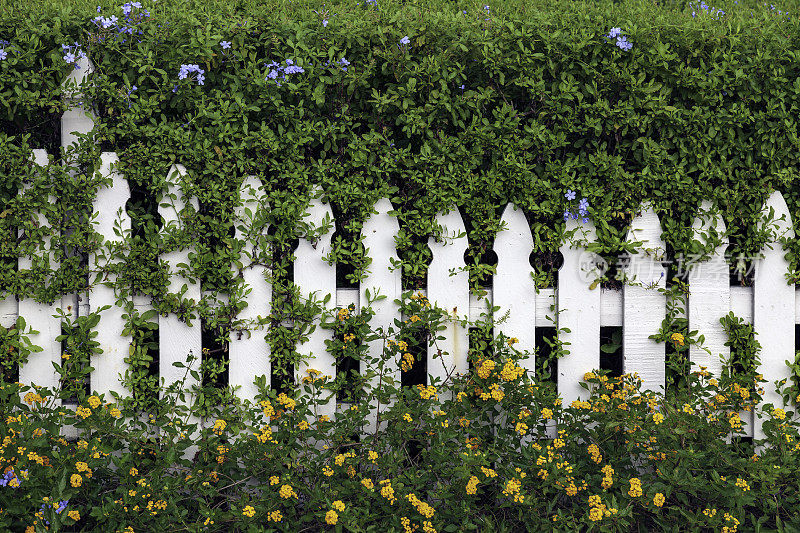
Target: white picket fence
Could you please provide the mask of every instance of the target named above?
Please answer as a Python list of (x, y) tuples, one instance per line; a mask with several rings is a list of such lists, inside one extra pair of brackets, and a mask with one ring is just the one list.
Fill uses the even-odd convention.
[[(646, 389), (659, 390), (665, 386), (665, 345), (648, 338), (657, 331), (666, 315), (665, 278), (661, 255), (665, 249), (659, 220), (652, 208), (645, 204), (632, 224), (627, 240), (644, 243), (626, 268), (641, 284), (626, 284), (620, 292), (592, 287), (591, 255), (581, 246), (566, 244), (561, 249), (564, 259), (556, 288), (535, 291), (529, 258), (534, 242), (524, 214), (513, 205), (506, 206), (502, 219), (506, 227), (497, 236), (493, 248), (499, 259), (491, 288), (482, 300), (470, 294), (463, 256), (468, 244), (462, 219), (456, 208), (435, 217), (451, 238), (428, 241), (433, 257), (428, 273), (427, 295), (430, 301), (451, 312), (453, 318), (474, 320), (498, 305), (497, 317), (508, 313), (508, 319), (496, 327), (507, 336), (519, 338), (518, 349), (534, 352), (536, 327), (557, 327), (570, 353), (558, 361), (558, 390), (566, 405), (587, 394), (578, 384), (584, 373), (600, 366), (600, 327), (623, 326), (623, 372), (638, 372)], [(763, 402), (781, 404), (771, 383), (790, 376), (784, 360), (794, 360), (794, 325), (800, 321), (800, 299), (784, 277), (789, 267), (777, 239), (762, 250), (763, 258), (756, 261), (754, 287), (731, 287), (724, 255), (726, 244), (717, 248), (710, 259), (695, 266), (688, 277), (691, 291), (686, 312), (690, 328), (705, 336), (704, 349), (691, 347), (690, 360), (718, 375), (729, 351), (719, 318), (731, 311), (753, 325), (762, 348), (760, 371), (769, 382)], [(73, 313), (84, 314), (111, 305), (101, 313), (97, 339), (105, 352), (92, 358), (91, 387), (98, 392), (127, 394), (118, 377), (125, 372), (130, 339), (123, 335), (122, 309), (116, 306), (113, 289), (97, 284), (78, 306), (74, 294), (50, 305), (9, 297), (0, 303), (0, 321), (8, 327), (21, 315), (37, 332), (30, 341), (43, 348), (20, 368), (20, 382), (55, 388), (59, 379), (51, 363), (60, 363), (60, 319), (54, 317), (57, 307), (73, 306)], [(363, 227), (364, 244), (372, 260), (368, 274), (357, 290), (336, 288), (336, 267), (322, 259), (330, 253), (331, 233), (312, 243), (302, 238), (295, 253), (294, 280), (305, 295), (336, 295), (326, 304), (329, 309), (354, 303), (357, 310), (366, 300), (366, 290), (388, 296), (373, 304), (372, 328), (389, 328), (402, 315), (394, 300), (401, 297), (401, 270), (392, 268), (392, 260), (398, 260), (394, 240), (399, 227), (387, 199), (382, 199)], [(232, 336), (229, 346), (229, 385), (240, 386), (240, 397), (252, 400), (257, 393), (253, 377), (270, 374), (270, 348), (258, 331)], [(171, 364), (185, 361), (187, 353), (201, 354), (201, 325), (195, 320), (191, 328), (173, 314), (158, 317), (160, 345), (160, 376), (168, 384), (183, 378), (184, 371)], [(118, 156), (103, 152), (100, 172), (113, 178), (110, 186), (100, 189), (94, 204), (96, 230), (109, 242), (122, 239), (112, 231), (117, 220), (125, 231), (132, 225), (124, 207), (131, 194), (124, 176), (111, 168)], [(446, 339), (428, 351), (429, 375), (443, 378), (448, 371), (467, 372), (468, 330), (455, 320), (441, 333)], [(242, 270), (245, 284), (251, 289), (239, 318), (254, 319), (270, 315), (272, 294), (263, 265)], [(332, 331), (317, 327), (297, 350), (309, 359), (295, 370), (300, 378), (310, 366), (333, 376), (337, 367), (324, 342), (332, 337)], [(159, 206), (165, 229), (181, 222), (180, 213), (187, 204), (198, 210), (197, 198), (185, 198), (180, 188), (187, 171), (179, 164), (169, 170), (170, 192), (178, 198), (172, 207)], [(242, 205), (237, 210), (237, 238), (243, 238), (239, 226), (248, 223), (244, 208), (267, 208), (258, 178), (248, 177), (242, 186)], [(75, 141), (70, 132), (86, 132), (92, 128), (92, 118), (80, 108), (66, 112), (62, 124), (64, 146)], [(778, 234), (793, 238), (791, 218), (782, 194), (774, 192), (763, 209), (773, 209), (779, 221)], [(334, 217), (329, 206), (316, 199), (308, 206), (307, 221), (318, 227), (325, 216)], [(170, 277), (170, 293), (187, 284), (186, 298), (201, 299), (200, 285), (175, 274)], [(711, 220), (703, 214), (711, 205), (704, 201), (693, 228), (697, 240), (703, 242)], [(188, 264), (189, 248), (163, 255), (163, 259), (173, 273), (181, 262)], [(595, 239), (594, 225), (568, 221), (568, 229), (578, 228), (587, 243)], [(748, 433), (763, 437), (758, 419), (753, 421), (752, 413), (743, 413)], [(48, 163), (45, 151), (35, 150), (35, 159), (40, 166)], [(151, 307), (145, 299), (138, 298), (135, 306), (143, 312)], [(31, 259), (20, 258), (19, 269), (30, 269)], [(382, 350), (379, 340), (368, 348), (377, 356)], [(334, 415), (335, 406), (332, 401), (322, 414)], [(98, 269), (98, 258), (91, 256), (90, 269)], [(438, 347), (444, 351), (444, 358), (432, 359)], [(73, 76), (85, 75), (89, 65), (85, 64)], [(531, 356), (524, 365), (532, 371), (535, 362)], [(245, 254), (252, 254), (252, 244), (245, 245)], [(713, 221), (721, 229), (722, 220)]]

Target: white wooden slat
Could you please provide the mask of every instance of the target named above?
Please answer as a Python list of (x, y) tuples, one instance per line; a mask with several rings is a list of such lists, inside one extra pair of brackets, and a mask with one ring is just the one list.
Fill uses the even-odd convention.
[[(185, 368), (175, 368), (172, 363), (179, 362), (186, 365), (187, 354), (192, 353), (196, 358), (190, 368), (199, 371), (202, 348), (202, 331), (199, 319), (191, 320), (191, 326), (180, 320), (177, 314), (171, 313), (166, 316), (159, 316), (159, 372), (165, 386), (181, 381), (185, 374), (184, 390), (188, 391), (194, 385), (200, 385)], [(181, 165), (172, 165), (168, 175), (168, 194), (175, 195), (174, 201), (169, 197), (165, 197), (160, 203), (158, 210), (164, 221), (163, 229), (183, 226), (181, 212), (187, 208), (186, 201), (181, 185), (186, 175), (186, 169)], [(193, 299), (196, 304), (200, 301), (201, 295), (199, 280), (192, 281), (178, 274), (178, 263), (189, 265), (189, 249), (185, 248), (162, 254), (161, 258), (167, 265), (170, 272), (168, 293), (179, 294), (185, 284), (187, 289), (182, 298)], [(192, 197), (189, 201), (195, 211), (199, 210), (198, 198)]]
[(360, 298), (359, 289), (349, 288), (336, 288), (336, 308), (346, 308), (353, 305), (357, 314), (360, 310)]
[[(774, 238), (761, 251), (764, 257), (755, 261), (753, 296), (753, 323), (756, 336), (762, 347), (760, 372), (766, 380), (762, 404), (771, 404), (776, 407), (782, 405), (782, 399), (775, 391), (775, 382), (785, 379), (789, 382), (790, 368), (785, 364), (786, 360), (793, 361), (795, 353), (794, 338), (795, 312), (796, 304), (795, 297), (796, 291), (794, 286), (788, 284), (785, 276), (788, 271), (788, 262), (785, 257), (785, 251), (779, 241), (780, 237), (795, 238), (790, 213), (781, 192), (774, 191), (763, 208), (764, 213), (774, 212), (775, 219), (772, 224), (775, 231)], [(759, 439), (764, 438), (761, 419), (754, 422), (754, 436)]]
[[(309, 239), (301, 238), (295, 254), (294, 273), (294, 283), (300, 288), (301, 296), (305, 298), (314, 297), (320, 304), (326, 295), (330, 295), (330, 299), (323, 306), (325, 312), (334, 310), (336, 294), (336, 264), (332, 265), (323, 259), (331, 250), (332, 230), (323, 235), (313, 244)], [(301, 384), (309, 369), (315, 369), (332, 378), (336, 377), (336, 364), (334, 356), (328, 351), (325, 341), (333, 339), (333, 331), (318, 326), (297, 349), (304, 358), (295, 369), (296, 383)], [(326, 218), (333, 221), (333, 215), (330, 206), (315, 197), (310, 203), (304, 218), (305, 222), (315, 227), (321, 226)], [(326, 415), (333, 418), (336, 406), (335, 397), (331, 397), (328, 402), (318, 409), (317, 415)], [(332, 394), (326, 389), (320, 392), (322, 402)]]
[(733, 286), (730, 288), (731, 298), (731, 310), (735, 316), (740, 317), (747, 323), (752, 324), (753, 318), (753, 291), (752, 287), (741, 287)]
[[(238, 396), (242, 399), (254, 402), (258, 391), (254, 381), (256, 376), (264, 376), (269, 387), (271, 372), (271, 347), (264, 337), (263, 327), (256, 328), (254, 324), (248, 332), (232, 332), (229, 348), (229, 384), (233, 387), (239, 386)], [(257, 237), (252, 237), (244, 243), (241, 260), (243, 267), (241, 274), (244, 281), (245, 291), (251, 291), (243, 297), (248, 305), (239, 312), (238, 318), (256, 323), (271, 314), (272, 286), (267, 280), (268, 270), (266, 266), (251, 263), (257, 251), (253, 242)], [(242, 240), (246, 238), (245, 231), (255, 218), (260, 210), (267, 209), (265, 192), (259, 179), (255, 176), (249, 176), (243, 181), (241, 193), (242, 202), (236, 209), (236, 239)], [(265, 225), (262, 232), (265, 236), (268, 229)], [(244, 209), (250, 209), (249, 217)], [(239, 275), (238, 271), (234, 270), (234, 276)]]
[[(469, 318), (470, 322), (481, 321), (485, 321), (487, 316), (492, 316), (491, 312), (493, 292), (491, 289), (482, 289), (487, 294), (481, 295), (470, 293)], [(503, 312), (498, 312), (494, 316), (502, 316)]]
[(465, 268), (464, 254), (468, 246), (468, 242), (462, 218), (456, 207), (445, 213), (441, 213), (436, 216), (436, 223), (443, 227), (443, 233), (439, 243), (431, 236), (428, 244), (433, 256), (427, 275), (427, 295), (431, 304), (446, 310), (450, 317), (445, 330), (434, 333), (445, 338), (428, 347), (427, 356), (427, 368), (430, 378), (437, 378), (442, 382), (455, 373), (465, 374), (468, 370), (467, 352), (469, 347), (468, 328), (462, 327), (458, 320), (466, 318), (469, 312), (469, 296), (468, 273)]
[[(29, 336), (30, 342), (34, 345), (41, 347), (43, 351), (31, 353), (26, 364), (22, 365), (19, 372), (20, 382), (27, 384), (33, 383), (54, 390), (59, 387), (59, 376), (52, 363), (61, 364), (61, 343), (55, 340), (57, 336), (61, 334), (61, 320), (54, 317), (61, 300), (55, 300), (52, 304), (38, 302), (32, 298), (26, 298), (19, 301), (19, 315), (24, 318), (29, 328), (31, 327), (38, 332)], [(58, 269), (59, 263), (54, 259), (50, 250), (51, 237), (45, 236), (41, 248), (35, 252), (35, 257), (43, 257), (49, 255), (50, 267), (54, 270)], [(43, 168), (48, 165), (48, 157), (46, 151), (38, 149), (33, 151), (35, 163)], [(33, 260), (27, 257), (20, 257), (18, 262), (20, 270), (31, 270)], [(40, 227), (46, 227), (50, 224), (44, 214), (38, 212), (33, 214), (38, 221)], [(48, 195), (48, 202), (53, 205), (57, 199), (52, 195)], [(30, 190), (31, 184), (25, 183), (22, 190)]]
[(600, 315), (601, 321), (601, 327), (618, 326), (623, 326), (623, 294), (621, 290), (606, 289), (602, 287), (601, 292), (601, 311)]
[(536, 327), (556, 327), (557, 316), (556, 303), (557, 305), (556, 288), (548, 288), (540, 289), (536, 299)]
[(658, 331), (666, 314), (666, 299), (664, 294), (657, 289), (665, 289), (666, 273), (661, 261), (665, 252), (665, 245), (661, 237), (662, 232), (658, 216), (648, 203), (641, 207), (641, 214), (633, 220), (627, 238), (628, 242), (642, 241), (642, 248), (630, 257), (630, 262), (625, 269), (628, 279), (623, 288), (623, 300), (624, 322), (623, 333), (624, 373), (637, 373), (642, 380), (642, 390), (661, 391), (665, 385), (665, 345), (647, 337)]
[[(107, 274), (104, 278), (95, 283), (89, 296), (90, 312), (97, 312), (104, 306), (111, 306), (100, 313), (100, 320), (96, 328), (98, 341), (103, 352), (91, 356), (93, 390), (100, 394), (105, 394), (105, 401), (112, 401), (111, 395), (112, 391), (126, 397), (131, 393), (123, 387), (121, 380), (128, 366), (123, 360), (129, 355), (130, 337), (121, 335), (127, 322), (123, 319), (124, 309), (116, 306), (115, 288), (104, 284), (116, 282), (117, 274)], [(96, 231), (102, 235), (104, 242), (110, 244), (121, 243), (131, 228), (131, 220), (126, 211), (125, 206), (130, 197), (130, 190), (126, 179), (117, 171), (111, 168), (119, 162), (116, 153), (104, 152), (101, 156), (100, 175), (112, 177), (112, 182), (109, 187), (101, 186), (93, 203), (95, 216)], [(91, 253), (89, 259), (90, 271), (96, 272), (110, 264), (119, 263), (118, 259), (111, 260), (105, 256), (107, 250), (103, 249), (100, 254)], [(121, 234), (116, 234), (115, 229)]]
[(569, 353), (558, 360), (557, 367), (558, 390), (565, 406), (588, 396), (588, 392), (579, 385), (585, 373), (600, 367), (600, 326), (601, 292), (597, 286), (590, 288), (600, 275), (597, 269), (598, 257), (585, 250), (582, 243), (593, 243), (596, 239), (596, 231), (593, 223), (580, 224), (576, 220), (570, 219), (566, 222), (567, 232), (577, 230), (574, 236), (581, 244), (566, 242), (560, 249), (564, 259), (563, 265), (559, 271), (557, 292), (558, 310), (557, 320), (559, 330), (566, 328), (570, 331), (559, 331), (559, 338), (564, 342)]
[(508, 320), (496, 327), (507, 337), (516, 338), (519, 342), (514, 346), (521, 351), (529, 353), (529, 357), (521, 361), (521, 366), (532, 373), (535, 369), (534, 352), (535, 348), (536, 308), (536, 286), (531, 274), (532, 269), (528, 258), (533, 250), (533, 240), (529, 225), (523, 211), (512, 204), (507, 204), (501, 220), (506, 226), (496, 236), (493, 248), (499, 259), (494, 277), (490, 302), (500, 308), (495, 314), (496, 319), (509, 312)]
[[(712, 255), (708, 260), (690, 265), (688, 271), (690, 294), (688, 298), (688, 311), (689, 331), (697, 330), (699, 335), (705, 336), (703, 346), (691, 345), (689, 350), (690, 360), (697, 365), (693, 370), (698, 370), (703, 365), (715, 377), (720, 377), (723, 365), (721, 357), (727, 360), (730, 355), (730, 347), (724, 345), (728, 338), (719, 320), (730, 312), (731, 305), (729, 275), (729, 268), (724, 256), (728, 243), (727, 237), (723, 237), (723, 243), (715, 249)], [(709, 213), (712, 208), (711, 201), (704, 200), (701, 205), (699, 214), (693, 224), (694, 240), (704, 245), (708, 242), (708, 235), (712, 228), (721, 233), (725, 233), (725, 225), (720, 214), (713, 216)]]
[[(393, 208), (389, 200), (384, 198), (377, 201), (374, 207), (374, 213), (366, 220), (362, 229), (363, 242), (367, 254), (372, 260), (366, 274), (359, 287), (360, 299), (364, 306), (369, 305), (375, 314), (370, 323), (371, 330), (387, 332), (391, 330), (396, 331), (395, 321), (401, 318), (399, 307), (395, 300), (399, 300), (402, 294), (401, 277), (401, 268), (393, 268), (392, 261), (398, 262), (395, 238), (400, 228), (395, 216), (388, 215)], [(383, 368), (365, 368), (374, 371), (377, 375), (370, 381), (370, 389), (375, 390), (386, 376), (390, 378), (398, 388), (400, 384), (400, 368), (397, 359), (390, 359), (383, 362)], [(370, 358), (383, 360), (384, 341), (379, 339), (368, 342), (368, 351)], [(384, 411), (389, 406), (379, 406), (376, 401), (375, 409), (370, 411), (366, 431), (371, 432), (375, 430), (379, 413)], [(367, 290), (373, 298), (379, 294), (387, 297), (368, 304)]]

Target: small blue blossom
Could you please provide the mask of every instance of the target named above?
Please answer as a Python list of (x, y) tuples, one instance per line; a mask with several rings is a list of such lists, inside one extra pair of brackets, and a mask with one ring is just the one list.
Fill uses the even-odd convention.
[(199, 85), (204, 85), (204, 78), (205, 71), (196, 64), (186, 64), (181, 66), (178, 76), (180, 80), (187, 78), (189, 74), (193, 72), (197, 74), (197, 81)]
[(579, 203), (579, 208), (584, 210), (588, 209), (589, 203), (587, 198), (582, 198)]
[(565, 210), (565, 211), (563, 215), (564, 221), (570, 220), (569, 219), (571, 215), (571, 214), (569, 210)]
[(5, 49), (0, 48), (0, 60), (5, 60), (7, 57), (7, 53), (5, 50)]
[(59, 505), (57, 509), (56, 508), (56, 513), (59, 514), (65, 510), (68, 504), (68, 500), (63, 500), (59, 502)]
[(567, 200), (571, 201), (575, 199), (576, 195), (575, 191), (569, 190), (568, 189), (564, 196)]
[(613, 27), (610, 31), (607, 37), (612, 39), (617, 37), (621, 32), (621, 28), (617, 27)]
[(322, 25), (324, 26), (322, 27), (327, 27), (328, 23), (328, 19), (323, 19)]
[(400, 44), (406, 45), (410, 43), (410, 40), (408, 36), (404, 36), (400, 41)]
[(229, 49), (231, 45), (231, 43), (227, 41), (222, 41), (221, 40), (220, 45), (223, 49)]

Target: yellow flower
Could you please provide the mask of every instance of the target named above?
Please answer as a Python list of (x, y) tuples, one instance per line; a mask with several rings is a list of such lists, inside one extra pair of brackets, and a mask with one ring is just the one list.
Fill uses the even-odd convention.
[(664, 421), (664, 416), (660, 413), (654, 413), (653, 416), (653, 420), (656, 425), (660, 424)]
[(88, 466), (87, 463), (78, 461), (80, 462), (76, 462), (75, 466), (79, 473), (80, 472), (84, 472), (88, 470)]
[(91, 409), (86, 408), (82, 406), (79, 406), (76, 410), (76, 414), (82, 418), (83, 419), (85, 419), (92, 414), (92, 413)]
[(341, 500), (337, 500), (332, 503), (333, 510), (334, 508), (336, 511), (343, 512), (345, 509), (345, 505)]
[(671, 336), (671, 340), (677, 345), (683, 346), (685, 340), (683, 335), (679, 333), (673, 333)]
[(221, 435), (224, 431), (227, 425), (226, 421), (221, 419), (217, 419), (213, 427), (212, 431), (218, 435)]
[(70, 510), (67, 514), (69, 517), (75, 521), (79, 521), (81, 517), (80, 516), (79, 512), (76, 510)]
[(477, 486), (479, 482), (479, 479), (475, 476), (471, 476), (466, 486), (466, 490), (467, 494), (471, 494), (472, 495), (476, 494), (477, 490)]
[(83, 477), (78, 474), (73, 474), (70, 478), (70, 482), (72, 486), (76, 488), (81, 486), (82, 484), (82, 478)]
[(542, 418), (546, 420), (552, 419), (553, 415), (553, 414), (552, 410), (548, 408), (544, 408), (543, 410), (542, 408), (541, 414)]
[(325, 519), (327, 524), (331, 525), (335, 525), (338, 521), (338, 514), (333, 510), (329, 510), (326, 514)]
[(276, 522), (280, 522), (282, 519), (282, 514), (280, 511), (274, 510), (276, 511), (272, 511), (269, 515), (269, 520)]
[(131, 467), (129, 471), (129, 475), (133, 477), (138, 475), (138, 471), (135, 467)]
[(87, 400), (90, 405), (93, 409), (97, 409), (102, 403), (102, 402), (98, 396), (92, 395)]
[(778, 419), (783, 420), (785, 419), (786, 415), (784, 410), (780, 408), (777, 408), (772, 411), (772, 416)]
[(332, 469), (327, 465), (323, 466), (323, 474), (328, 477), (332, 476), (334, 473)]
[(361, 480), (361, 484), (367, 489), (369, 490), (373, 490), (374, 486), (374, 484), (371, 478), (366, 478)]
[(413, 422), (413, 419), (409, 413), (405, 413), (403, 416), (403, 419), (408, 422)]
[(274, 476), (270, 476), (269, 481), (270, 479), (270, 485), (275, 485), (279, 483), (280, 481), (280, 480), (279, 476), (273, 475)]
[(306, 420), (302, 420), (302, 421), (298, 423), (298, 428), (301, 430), (305, 430), (309, 429), (309, 425), (307, 421)]
[(528, 428), (527, 424), (526, 424), (522, 422), (518, 422), (515, 429), (517, 433), (521, 435), (525, 435), (527, 432)]
[(637, 478), (632, 478), (629, 480), (630, 486), (628, 493), (630, 497), (638, 497), (642, 495), (641, 481)]
[(242, 512), (243, 515), (248, 517), (251, 518), (255, 515), (255, 510), (252, 506), (248, 505), (246, 506), (245, 506)]
[(654, 505), (658, 507), (662, 507), (665, 501), (665, 496), (661, 493), (656, 493), (653, 499), (653, 501)]
[(121, 416), (121, 411), (117, 408), (115, 407), (109, 410), (110, 415), (115, 418), (120, 418)]
[(282, 498), (287, 499), (293, 497), (297, 498), (297, 495), (291, 486), (287, 484), (285, 484), (280, 487), (279, 493)]
[(603, 512), (602, 508), (598, 507), (592, 507), (589, 512), (589, 518), (593, 521), (598, 521), (602, 519), (603, 517)]

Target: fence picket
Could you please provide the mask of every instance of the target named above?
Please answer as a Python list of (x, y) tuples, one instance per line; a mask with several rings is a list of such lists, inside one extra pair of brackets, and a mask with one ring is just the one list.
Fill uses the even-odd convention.
[(446, 310), (451, 317), (445, 330), (433, 333), (445, 338), (428, 347), (427, 356), (427, 368), (429, 376), (443, 381), (453, 373), (466, 373), (468, 369), (467, 353), (469, 346), (468, 330), (456, 320), (469, 315), (469, 280), (464, 261), (464, 254), (468, 246), (468, 242), (463, 221), (458, 209), (453, 208), (445, 213), (441, 213), (436, 216), (436, 223), (443, 227), (442, 239), (438, 242), (432, 237), (428, 239), (433, 258), (428, 270), (427, 283), (427, 296), (431, 304)]
[[(251, 264), (258, 252), (258, 238), (245, 240), (249, 223), (255, 219), (259, 210), (267, 208), (263, 186), (256, 176), (247, 176), (243, 182), (241, 192), (242, 203), (236, 208), (236, 239), (245, 241), (242, 251), (243, 268), (238, 272), (234, 267), (233, 276), (242, 275), (245, 290), (250, 292), (244, 296), (247, 306), (239, 312), (238, 318), (256, 323), (271, 314), (272, 286), (267, 280), (268, 268), (260, 264)], [(252, 327), (251, 331), (232, 332), (229, 345), (229, 383), (231, 387), (241, 387), (237, 393), (241, 399), (254, 402), (258, 391), (254, 381), (256, 376), (264, 375), (268, 386), (271, 374), (271, 350), (262, 333), (263, 327)], [(269, 226), (265, 226), (262, 231), (265, 236)], [(249, 209), (251, 213), (248, 217), (244, 209)]]
[(497, 234), (494, 244), (494, 250), (497, 255), (498, 262), (493, 281), (492, 297), (494, 306), (500, 307), (494, 317), (500, 317), (509, 312), (508, 320), (496, 327), (507, 337), (516, 338), (519, 342), (514, 346), (521, 351), (530, 353), (529, 357), (521, 362), (521, 366), (532, 373), (535, 369), (534, 352), (535, 348), (536, 308), (537, 295), (535, 282), (530, 274), (532, 270), (529, 259), (534, 244), (530, 228), (523, 211), (512, 204), (507, 204), (501, 220), (506, 227)]
[[(362, 229), (363, 243), (368, 255), (372, 259), (365, 277), (360, 284), (360, 294), (363, 305), (367, 305), (367, 290), (373, 298), (379, 294), (387, 297), (369, 304), (374, 312), (370, 325), (373, 330), (387, 331), (391, 328), (396, 330), (395, 321), (401, 318), (399, 307), (395, 301), (400, 299), (402, 291), (401, 280), (402, 270), (392, 266), (392, 261), (398, 261), (395, 238), (400, 228), (396, 217), (387, 214), (393, 209), (389, 199), (381, 198), (374, 206), (375, 212), (365, 222)], [(400, 369), (396, 360), (386, 360), (383, 372), (399, 386), (400, 380)], [(369, 356), (379, 358), (383, 356), (384, 342), (381, 338), (368, 343)], [(374, 431), (377, 423), (377, 405), (375, 410), (371, 411), (367, 431)], [(377, 375), (371, 379), (370, 387), (374, 390), (380, 382), (381, 376)], [(382, 406), (380, 410), (384, 410), (389, 406)]]
[(666, 299), (664, 294), (657, 289), (665, 289), (666, 273), (661, 262), (666, 249), (661, 236), (662, 232), (659, 219), (651, 205), (646, 204), (641, 207), (641, 213), (632, 222), (627, 238), (628, 242), (643, 242), (639, 252), (631, 256), (625, 271), (630, 281), (623, 286), (623, 311), (624, 315), (623, 342), (623, 370), (627, 373), (637, 373), (642, 381), (642, 390), (658, 391), (664, 389), (666, 376), (665, 369), (665, 346), (648, 337), (658, 331), (666, 314)]
[[(61, 364), (61, 343), (55, 340), (61, 333), (61, 320), (54, 317), (60, 304), (60, 298), (49, 304), (38, 302), (32, 298), (19, 299), (18, 313), (25, 319), (28, 326), (39, 332), (28, 336), (31, 343), (42, 348), (41, 352), (30, 353), (26, 364), (22, 365), (19, 371), (20, 382), (27, 384), (33, 383), (54, 390), (59, 388), (59, 376), (52, 363)], [(43, 240), (43, 245), (34, 257), (41, 258), (48, 257), (50, 266), (54, 270), (59, 269), (59, 262), (54, 259), (50, 249), (51, 238), (47, 235)], [(48, 156), (44, 150), (33, 150), (35, 164), (44, 167), (48, 164)], [(28, 257), (19, 257), (18, 264), (20, 270), (32, 269), (33, 259)], [(36, 212), (32, 215), (38, 220), (39, 226), (43, 228), (50, 225), (44, 214)], [(49, 194), (48, 199), (49, 204), (55, 204), (56, 200), (55, 196)], [(32, 184), (24, 183), (23, 190), (29, 189)]]
[[(130, 393), (122, 386), (121, 379), (128, 365), (123, 361), (129, 354), (130, 337), (121, 335), (126, 324), (122, 316), (124, 309), (116, 305), (115, 290), (113, 284), (117, 278), (116, 274), (107, 274), (105, 278), (93, 286), (89, 296), (90, 312), (97, 312), (107, 304), (111, 307), (99, 313), (101, 326), (97, 327), (97, 339), (103, 352), (99, 354), (93, 354), (91, 358), (93, 385), (92, 389), (105, 396), (105, 401), (111, 401), (110, 393), (114, 391), (125, 397)], [(117, 164), (118, 158), (115, 153), (104, 152), (101, 156), (100, 174), (113, 178), (110, 187), (100, 187), (93, 203), (93, 209), (96, 216), (97, 232), (101, 234), (105, 243), (114, 244), (121, 243), (125, 235), (131, 228), (131, 220), (125, 209), (125, 205), (130, 197), (130, 191), (127, 180), (111, 167)], [(116, 259), (112, 261), (105, 257), (105, 250), (99, 254), (91, 252), (89, 260), (90, 270), (96, 270), (110, 263), (118, 263)], [(115, 226), (118, 222), (119, 235), (115, 234)], [(112, 284), (108, 287), (105, 282)]]
[[(719, 320), (730, 311), (730, 295), (729, 268), (724, 256), (729, 241), (725, 236), (721, 245), (717, 247), (709, 259), (700, 263), (690, 263), (688, 273), (690, 293), (688, 300), (688, 318), (690, 331), (697, 330), (699, 335), (705, 336), (703, 346), (691, 345), (689, 352), (691, 361), (698, 366), (705, 366), (715, 377), (719, 377), (722, 371), (722, 356), (726, 359), (730, 356), (730, 348), (724, 345), (728, 338)], [(708, 242), (708, 233), (712, 227), (721, 233), (725, 233), (725, 226), (721, 216), (717, 215), (712, 219), (708, 213), (712, 206), (711, 202), (703, 200), (699, 214), (693, 224), (694, 239), (704, 245)]]
[[(775, 382), (784, 379), (789, 380), (791, 369), (785, 364), (786, 360), (793, 362), (795, 353), (794, 339), (795, 321), (795, 286), (787, 284), (785, 275), (788, 271), (788, 262), (779, 239), (783, 237), (791, 239), (795, 237), (791, 216), (783, 196), (779, 191), (775, 191), (768, 199), (763, 209), (765, 213), (774, 212), (775, 219), (772, 223), (776, 231), (771, 240), (761, 250), (763, 257), (755, 262), (753, 297), (753, 323), (756, 336), (762, 347), (760, 355), (761, 362), (760, 371), (765, 380), (762, 404), (772, 404), (776, 407), (782, 405), (782, 399), (775, 391)], [(764, 438), (762, 420), (754, 420), (754, 438)]]
[[(187, 390), (200, 383), (184, 368), (175, 368), (172, 363), (179, 362), (185, 364), (188, 353), (192, 353), (196, 358), (190, 368), (199, 372), (199, 365), (202, 354), (202, 331), (199, 319), (191, 320), (191, 326), (181, 320), (176, 313), (170, 313), (166, 316), (159, 316), (159, 374), (166, 387), (186, 377), (183, 388)], [(174, 200), (165, 197), (160, 204), (158, 210), (164, 221), (163, 232), (169, 227), (182, 226), (182, 213), (186, 208), (186, 202), (181, 185), (186, 175), (186, 169), (181, 165), (172, 165), (168, 175), (168, 194), (175, 195)], [(196, 280), (193, 282), (186, 277), (178, 274), (179, 262), (189, 266), (189, 248), (183, 248), (162, 254), (161, 259), (167, 264), (170, 274), (168, 291), (172, 293), (180, 293), (185, 284), (186, 290), (182, 297), (193, 299), (197, 304), (201, 297), (200, 283)], [(192, 197), (188, 200), (195, 211), (199, 211), (199, 204), (196, 197)]]
[[(313, 296), (321, 303), (325, 296), (330, 295), (329, 301), (322, 306), (328, 312), (334, 309), (336, 298), (336, 264), (331, 265), (323, 259), (331, 250), (332, 231), (329, 231), (313, 243), (308, 238), (301, 238), (295, 254), (294, 271), (294, 282), (300, 289), (302, 297), (309, 298)], [(307, 369), (315, 369), (332, 378), (336, 377), (336, 362), (333, 355), (329, 353), (325, 341), (334, 339), (332, 330), (317, 326), (314, 331), (308, 334), (308, 339), (297, 347), (298, 352), (308, 357), (295, 368), (295, 379), (298, 384), (302, 383), (302, 379), (307, 376)], [(332, 221), (333, 215), (329, 205), (316, 198), (310, 202), (304, 221), (316, 227), (321, 226), (326, 217)], [(326, 415), (333, 418), (336, 406), (335, 398), (331, 398), (329, 402), (322, 406), (316, 415)], [(322, 395), (323, 400), (329, 395), (326, 389)]]
[[(559, 338), (565, 342), (570, 353), (558, 360), (557, 365), (558, 391), (566, 406), (589, 395), (579, 384), (585, 373), (600, 366), (600, 306), (601, 290), (597, 284), (591, 285), (598, 277), (595, 255), (587, 252), (582, 243), (590, 243), (596, 241), (596, 231), (593, 222), (581, 224), (570, 218), (566, 223), (568, 231), (577, 230), (574, 236), (581, 244), (566, 243), (560, 248), (564, 261), (558, 275), (557, 297), (558, 307), (557, 321), (559, 332)], [(570, 331), (562, 331), (563, 327)]]

